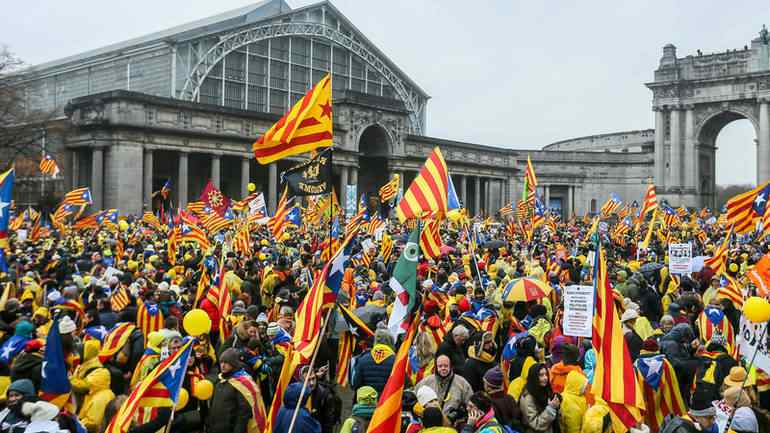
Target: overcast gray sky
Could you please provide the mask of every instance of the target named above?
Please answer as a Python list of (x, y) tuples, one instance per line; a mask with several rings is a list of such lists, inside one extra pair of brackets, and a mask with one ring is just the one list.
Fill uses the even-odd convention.
[[(539, 148), (554, 141), (579, 136), (652, 127), (651, 92), (642, 84), (651, 81), (665, 43), (675, 43), (680, 57), (700, 49), (705, 53), (742, 47), (756, 36), (764, 21), (770, 23), (770, 11), (765, 0), (726, 3), (722, 0), (648, 1), (501, 0), (497, 1), (421, 0), (333, 0), (334, 4), (371, 40), (432, 96), (428, 111), (428, 135), (464, 141), (515, 148)], [(0, 41), (28, 63), (36, 64), (128, 39), (253, 3), (247, 0), (139, 0), (125, 1), (81, 0), (33, 0), (7, 2), (0, 17)], [(747, 120), (728, 125), (718, 138), (717, 182), (722, 183), (754, 183), (756, 170), (753, 129)], [(310, 0), (288, 0), (292, 8), (314, 3)]]

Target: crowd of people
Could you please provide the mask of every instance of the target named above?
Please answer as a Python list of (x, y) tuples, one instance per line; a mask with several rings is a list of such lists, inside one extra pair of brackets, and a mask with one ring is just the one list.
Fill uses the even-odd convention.
[[(160, 364), (190, 341), (184, 320), (193, 308), (205, 311), (211, 322), (210, 332), (195, 336), (181, 395), (175, 403), (153, 405), (150, 398), (134, 411), (128, 433), (175, 432), (250, 433), (266, 427), (277, 433), (366, 433), (390, 377), (405, 334), (394, 336), (387, 326), (395, 295), (390, 280), (411, 228), (391, 220), (379, 234), (358, 233), (336, 301), (370, 329), (372, 335), (358, 334), (346, 360), (342, 335), (351, 330), (340, 306), (332, 305), (314, 361), (298, 365), (285, 388), (280, 386), (297, 324), (295, 315), (320, 268), (326, 264), (327, 226), (292, 228), (276, 242), (266, 226), (252, 226), (248, 254), (232, 249), (232, 233), (226, 233), (205, 250), (192, 241), (170, 251), (167, 230), (129, 216), (121, 226), (58, 233), (30, 242), (11, 233), (0, 301), (0, 391), (4, 397), (0, 414), (0, 433), (71, 432), (104, 433), (133, 390)], [(596, 246), (603, 246), (626, 348), (642, 382), (650, 379), (648, 365), (667, 372), (659, 389), (667, 388), (667, 403), (649, 404), (632, 432), (726, 431), (726, 425), (736, 432), (770, 432), (770, 379), (763, 371), (750, 367), (737, 348), (743, 297), (758, 291), (747, 275), (766, 253), (766, 244), (754, 238), (730, 244), (722, 270), (705, 267), (686, 275), (672, 275), (667, 268), (667, 243), (691, 241), (695, 255), (710, 256), (722, 245), (727, 231), (721, 220), (692, 212), (656, 233), (645, 250), (636, 250), (649, 222), (618, 237), (596, 227), (591, 218), (573, 217), (525, 233), (489, 218), (441, 225), (442, 253), (433, 259), (420, 255), (417, 271), (415, 310), (419, 323), (411, 341), (401, 405), (402, 432), (463, 433), (541, 432), (590, 433), (618, 431), (612, 406), (591, 392), (597, 355), (591, 339), (563, 334), (563, 289), (572, 284), (592, 285)], [(60, 336), (71, 391), (62, 399), (48, 399), (44, 392), (46, 343), (54, 325)], [(512, 300), (505, 287), (523, 277), (539, 280), (552, 288), (545, 297)], [(225, 317), (208, 292), (217, 287), (229, 292), (233, 303)], [(383, 236), (395, 241), (391, 252), (384, 248)], [(246, 393), (241, 384), (254, 384), (257, 389)], [(147, 326), (148, 318), (163, 321)]]

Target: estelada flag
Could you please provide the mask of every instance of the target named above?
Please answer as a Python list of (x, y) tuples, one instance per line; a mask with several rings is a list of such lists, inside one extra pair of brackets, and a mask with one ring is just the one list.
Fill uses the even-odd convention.
[(258, 163), (265, 165), (286, 157), (308, 152), (323, 147), (329, 147), (333, 145), (332, 101), (332, 83), (330, 74), (327, 74), (275, 124), (251, 146)]
[(434, 215), (445, 214), (450, 210), (460, 208), (459, 203), (447, 166), (440, 149), (436, 147), (431, 153), (418, 174), (404, 194), (396, 209), (399, 220), (402, 223), (408, 219), (421, 218)]
[(200, 201), (204, 202), (206, 206), (224, 218), (226, 210), (230, 207), (230, 199), (222, 194), (222, 192), (214, 186), (210, 179), (200, 195)]

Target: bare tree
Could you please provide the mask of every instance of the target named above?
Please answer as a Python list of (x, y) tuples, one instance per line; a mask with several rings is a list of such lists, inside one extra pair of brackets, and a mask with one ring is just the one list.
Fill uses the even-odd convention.
[(23, 80), (23, 76), (18, 72), (24, 67), (24, 63), (4, 46), (0, 46), (0, 160), (9, 163), (19, 158), (31, 158), (40, 155), (41, 149), (40, 145), (44, 132), (45, 123), (53, 118), (53, 113), (39, 111), (28, 106)]

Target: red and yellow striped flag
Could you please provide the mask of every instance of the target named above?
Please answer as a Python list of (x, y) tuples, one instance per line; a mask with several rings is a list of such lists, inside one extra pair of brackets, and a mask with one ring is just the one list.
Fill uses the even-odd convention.
[(393, 178), (384, 185), (379, 189), (379, 195), (382, 203), (386, 203), (389, 202), (397, 196), (398, 192), (398, 187), (400, 182), (400, 178), (399, 174), (394, 174)]
[(47, 154), (44, 151), (39, 166), (39, 168), (42, 174), (46, 174), (52, 177), (56, 177), (60, 172), (59, 168), (55, 160), (52, 156)]
[(390, 376), (382, 392), (376, 409), (373, 414), (366, 433), (398, 433), (401, 428), (402, 400), (406, 375), (409, 362), (409, 352), (419, 319), (419, 315), (416, 315), (412, 322), (408, 332), (397, 353)]
[(452, 204), (449, 196), (450, 179), (446, 163), (440, 150), (437, 146), (430, 155), (408, 189), (404, 194), (396, 209), (399, 220), (402, 223), (408, 219), (421, 218), (432, 215), (445, 214), (450, 208), (459, 207)]
[(270, 218), (267, 224), (275, 240), (279, 242), (283, 235), (288, 223), (286, 218), (291, 209), (288, 205), (288, 201), (287, 197), (288, 191), (288, 187), (284, 189), (284, 190), (277, 206), (274, 216)]
[(714, 252), (712, 256), (704, 261), (704, 265), (709, 267), (717, 274), (723, 271), (727, 263), (727, 258), (729, 247), (733, 237), (734, 227), (731, 226), (722, 243)]
[(146, 345), (148, 337), (151, 332), (160, 330), (163, 326), (164, 319), (163, 314), (158, 304), (146, 303), (139, 297), (137, 300), (137, 325), (143, 333), (145, 343)]
[(330, 74), (327, 74), (275, 124), (251, 146), (258, 163), (265, 165), (289, 156), (308, 152), (321, 147), (333, 146), (332, 98), (332, 83)]
[(650, 183), (647, 188), (643, 202), (642, 208), (640, 214), (640, 219), (643, 219), (646, 214), (652, 211), (658, 207), (656, 193), (654, 184)]
[(383, 262), (387, 264), (392, 254), (393, 248), (393, 241), (391, 237), (390, 237), (388, 233), (384, 233), (381, 241), (380, 248), (380, 256), (383, 258)]
[(605, 401), (610, 408), (613, 420), (613, 431), (624, 432), (633, 427), (642, 419), (642, 413), (645, 409), (642, 388), (634, 369), (613, 298), (613, 290), (610, 284), (604, 250), (599, 248), (594, 269), (595, 295), (596, 303), (593, 321), (593, 336), (592, 341), (596, 354), (596, 366), (591, 391), (593, 395)]
[(92, 200), (90, 191), (88, 187), (80, 187), (82, 188), (77, 188), (65, 194), (65, 195), (61, 204), (69, 204), (77, 206), (88, 205), (92, 204)]
[(756, 215), (754, 207), (754, 202), (757, 197), (764, 189), (770, 185), (770, 180), (749, 191), (737, 195), (729, 199), (726, 204), (727, 212), (726, 216), (728, 224), (734, 226), (734, 230), (736, 234), (744, 234), (754, 230), (754, 218), (762, 215)]
[(442, 242), (440, 234), (440, 221), (437, 219), (432, 219), (427, 222), (420, 236), (420, 247), (424, 255), (433, 259), (440, 257), (440, 249), (442, 245)]

